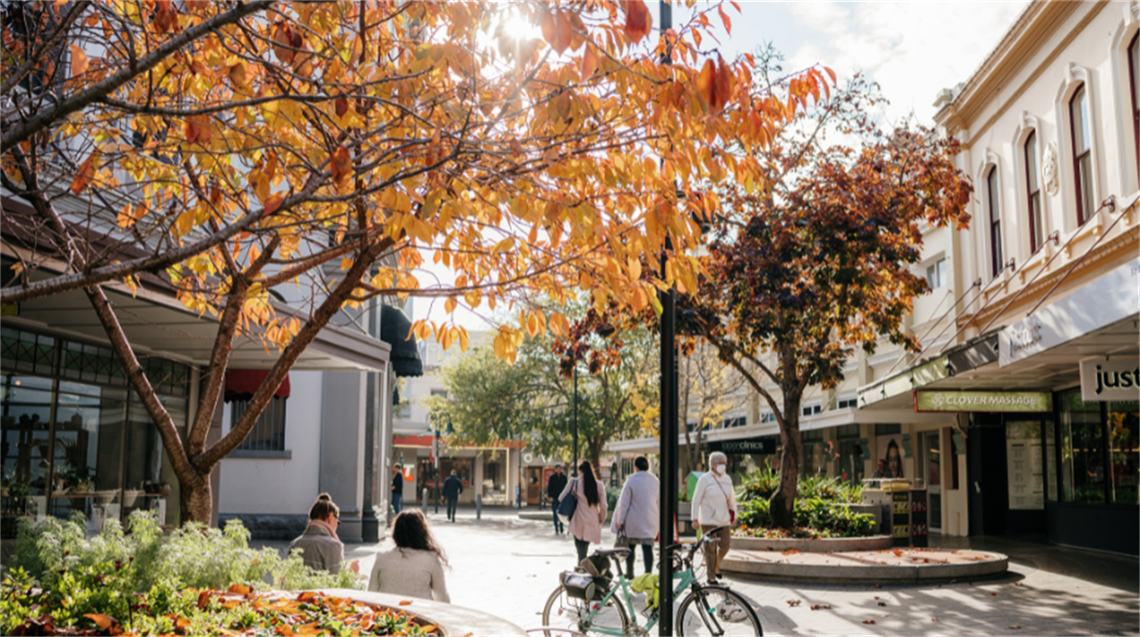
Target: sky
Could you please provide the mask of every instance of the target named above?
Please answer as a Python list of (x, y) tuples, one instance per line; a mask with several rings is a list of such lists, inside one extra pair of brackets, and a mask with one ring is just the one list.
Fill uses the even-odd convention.
[[(892, 122), (913, 115), (919, 124), (932, 125), (934, 113), (933, 103), (940, 90), (968, 80), (1027, 5), (1027, 0), (864, 2), (817, 1), (779, 2), (737, 0), (742, 12), (725, 7), (733, 26), (729, 36), (715, 19), (718, 51), (727, 60), (771, 42), (786, 57), (785, 70), (792, 71), (820, 63), (836, 71), (840, 83), (857, 71), (879, 83), (889, 103), (884, 114)], [(447, 320), (442, 300), (416, 299), (413, 303), (413, 319)], [(461, 307), (455, 312), (455, 321), (471, 330), (488, 329), (487, 321)], [(451, 281), (450, 274), (440, 268), (417, 274), (423, 285)], [(687, 9), (674, 8), (674, 27), (683, 24)], [(660, 25), (657, 2), (648, 0), (655, 28)], [(702, 48), (717, 46), (706, 40)]]

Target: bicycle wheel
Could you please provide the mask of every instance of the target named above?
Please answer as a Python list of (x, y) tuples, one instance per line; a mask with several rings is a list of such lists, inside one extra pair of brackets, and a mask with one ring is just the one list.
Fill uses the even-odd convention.
[[(611, 597), (602, 608), (596, 601), (588, 602), (584, 600), (568, 597), (563, 586), (559, 586), (550, 596), (543, 611), (543, 626), (553, 628), (564, 628), (588, 635), (604, 635), (613, 636), (626, 634), (631, 625), (625, 609), (618, 599), (618, 593)], [(544, 631), (544, 637), (566, 637), (566, 633), (553, 631)], [(590, 612), (597, 611), (591, 617)]]
[(763, 634), (759, 618), (747, 600), (737, 593), (723, 586), (717, 585), (706, 585), (695, 591), (689, 593), (680, 604), (677, 614), (677, 634), (682, 637), (703, 636), (759, 637)]

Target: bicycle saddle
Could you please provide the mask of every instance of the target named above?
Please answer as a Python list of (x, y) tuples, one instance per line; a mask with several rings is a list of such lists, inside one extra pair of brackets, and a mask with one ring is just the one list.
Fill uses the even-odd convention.
[(617, 547), (609, 549), (600, 548), (595, 551), (594, 554), (600, 556), (607, 556), (617, 554), (622, 554), (627, 553), (631, 550), (627, 547)]

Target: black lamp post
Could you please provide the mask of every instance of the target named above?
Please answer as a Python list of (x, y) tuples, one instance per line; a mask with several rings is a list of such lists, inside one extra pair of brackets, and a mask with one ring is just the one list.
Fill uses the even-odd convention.
[(573, 455), (572, 476), (577, 478), (578, 472), (578, 456), (579, 452), (578, 447), (578, 435), (579, 431), (578, 422), (578, 394), (577, 371), (577, 360), (575, 357), (573, 371), (572, 375), (573, 379)]
[[(677, 504), (677, 455), (678, 435), (677, 368), (675, 338), (675, 291), (671, 288), (667, 291), (658, 291), (662, 309), (660, 328), (661, 347), (660, 356), (660, 416), (659, 439), (660, 471), (660, 519), (661, 557), (659, 579), (659, 613), (658, 634), (662, 637), (672, 637), (674, 628), (673, 552), (671, 548)], [(671, 5), (665, 0), (660, 0), (660, 27), (663, 37), (672, 24)], [(668, 251), (673, 248), (668, 239), (661, 257), (661, 270), (663, 277), (666, 269)], [(671, 64), (671, 49), (667, 47), (662, 60), (663, 64)]]
[(433, 422), (434, 443), (433, 447), (435, 488), (434, 509), (434, 513), (438, 514), (440, 491), (440, 478), (439, 473), (440, 461), (439, 457), (440, 451), (440, 443), (441, 431), (436, 418), (432, 418)]

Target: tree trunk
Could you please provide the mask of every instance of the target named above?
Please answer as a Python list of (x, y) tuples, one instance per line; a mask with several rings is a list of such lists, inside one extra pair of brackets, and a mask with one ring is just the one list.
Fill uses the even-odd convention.
[(209, 474), (197, 480), (192, 482), (180, 480), (180, 501), (181, 521), (183, 525), (189, 522), (197, 522), (208, 528), (212, 515), (212, 491)]
[(769, 511), (773, 526), (779, 528), (792, 528), (794, 524), (794, 508), (796, 500), (801, 442), (798, 426), (798, 410), (787, 419), (781, 433), (782, 447), (779, 485), (769, 501)]

